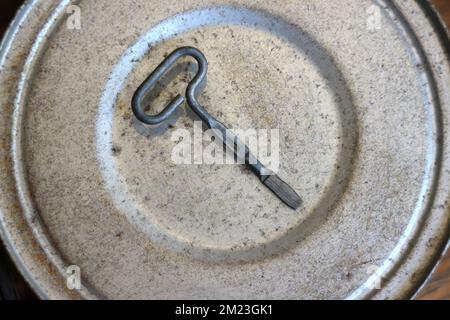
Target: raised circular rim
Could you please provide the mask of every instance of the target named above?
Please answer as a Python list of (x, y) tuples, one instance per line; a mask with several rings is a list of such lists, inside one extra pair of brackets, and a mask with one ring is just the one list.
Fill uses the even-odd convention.
[[(116, 207), (126, 216), (128, 220), (144, 233), (151, 241), (177, 253), (186, 253), (198, 260), (213, 263), (255, 262), (276, 257), (286, 253), (296, 242), (314, 232), (325, 219), (329, 208), (339, 201), (352, 177), (351, 163), (356, 163), (356, 148), (359, 136), (353, 102), (346, 82), (342, 81), (339, 89), (343, 90), (346, 102), (338, 106), (346, 111), (339, 110), (340, 127), (345, 133), (345, 153), (343, 147), (336, 151), (336, 158), (340, 165), (337, 175), (329, 179), (330, 190), (323, 194), (310, 214), (299, 223), (297, 222), (284, 233), (267, 241), (246, 248), (234, 247), (224, 248), (198, 244), (192, 248), (187, 240), (159, 226), (157, 222), (147, 221), (141, 213), (142, 209), (136, 210), (137, 206), (132, 200), (126, 200), (127, 188), (122, 182), (116, 158), (110, 151), (113, 144), (113, 126), (117, 102), (121, 93), (126, 86), (127, 81), (142, 60), (151, 53), (149, 49), (172, 38), (196, 29), (221, 25), (241, 26), (251, 28), (257, 22), (260, 29), (273, 34), (280, 32), (274, 30), (288, 29), (302, 34), (306, 43), (313, 48), (312, 56), (322, 54), (327, 55), (326, 69), (337, 78), (343, 77), (336, 66), (332, 64), (332, 57), (301, 28), (292, 26), (284, 21), (279, 21), (269, 13), (252, 10), (248, 8), (228, 5), (210, 7), (203, 7), (190, 11), (183, 12), (165, 19), (144, 32), (122, 55), (113, 67), (98, 104), (96, 135), (96, 151), (104, 183), (111, 194)], [(285, 36), (287, 41), (292, 41), (293, 36)], [(344, 119), (342, 113), (347, 113), (348, 120)], [(251, 21), (242, 23), (245, 17)], [(268, 253), (260, 253), (263, 248)], [(283, 245), (284, 241), (293, 243)]]
[[(26, 79), (29, 74), (32, 74), (35, 58), (39, 58), (39, 52), (48, 35), (58, 25), (58, 21), (67, 5), (72, 3), (68, 0), (62, 0), (56, 7), (40, 32), (27, 58), (19, 85), (19, 94), (15, 102), (16, 106), (20, 104), (21, 98), (26, 95), (27, 87)], [(2, 65), (7, 56), (8, 51), (22, 23), (39, 0), (32, 0), (22, 7), (8, 31), (1, 46), (0, 59)], [(24, 265), (19, 255), (14, 253), (13, 246), (10, 242), (6, 233), (3, 229), (3, 225), (0, 225), (0, 233), (8, 249), (20, 271), (38, 294), (42, 297), (48, 297), (39, 288), (38, 283), (28, 271)], [(24, 204), (24, 197), (27, 197), (27, 191), (23, 188), (25, 183), (18, 175), (22, 171), (15, 161), (15, 174), (17, 186), (21, 199), (21, 203), (25, 210), (26, 214), (34, 211), (32, 208)], [(420, 42), (404, 17), (400, 21), (408, 34), (413, 34), (415, 39), (411, 39), (413, 47), (419, 46), (419, 58), (424, 59), (423, 63), (429, 68), (429, 64)], [(349, 298), (370, 298), (376, 293), (372, 290), (368, 290), (370, 282), (376, 280), (369, 278), (368, 282), (360, 287), (359, 291), (354, 292)], [(377, 272), (376, 276), (381, 277), (387, 276), (396, 270), (404, 259), (400, 259), (398, 265), (393, 265), (387, 257), (388, 264), (383, 267), (384, 271)], [(46, 247), (53, 251), (51, 242), (47, 239), (43, 239), (44, 230), (38, 230), (37, 234), (33, 228), (34, 235), (38, 241), (44, 241)], [(398, 19), (400, 11), (392, 3), (386, 4), (385, 0), (377, 0), (377, 2), (382, 4), (395, 12)], [(408, 255), (411, 248), (401, 246), (393, 253), (403, 252), (401, 256)], [(86, 298), (94, 298), (99, 296), (89, 294), (89, 288), (83, 288), (82, 295)], [(63, 265), (63, 261), (58, 258), (54, 255), (49, 255), (53, 258), (54, 265), (59, 266)], [(409, 227), (415, 229), (414, 236), (421, 230), (421, 224)], [(16, 142), (21, 140), (20, 130), (14, 132)], [(20, 149), (13, 147), (13, 153), (20, 158)], [(434, 81), (433, 72), (428, 70), (432, 80)], [(426, 2), (422, 2), (422, 6), (431, 6)], [(63, 270), (59, 267), (59, 274), (64, 274)], [(439, 174), (439, 167), (434, 172)], [(439, 151), (437, 151), (437, 159), (439, 159)], [(16, 115), (13, 121), (18, 121)], [(438, 20), (433, 22), (441, 24)], [(432, 96), (439, 95), (435, 92)], [(443, 249), (438, 251), (440, 255)], [(15, 130), (18, 129), (16, 122)], [(448, 229), (446, 238), (448, 239)], [(16, 109), (16, 112), (21, 112)]]
[[(417, 0), (418, 3), (421, 7), (425, 14), (429, 19), (430, 23), (433, 24), (437, 31), (438, 36), (446, 54), (448, 59), (450, 59), (450, 30), (440, 13), (434, 5), (430, 2), (426, 0)], [(410, 298), (415, 298), (426, 288), (443, 259), (446, 252), (450, 251), (450, 224), (447, 228), (447, 241), (443, 243), (440, 249), (439, 248), (435, 258), (430, 260), (434, 261), (420, 281), (416, 289), (410, 294)]]

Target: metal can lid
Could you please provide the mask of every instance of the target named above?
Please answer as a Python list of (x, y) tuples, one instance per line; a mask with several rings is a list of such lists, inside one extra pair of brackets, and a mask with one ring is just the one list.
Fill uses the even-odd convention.
[[(450, 119), (448, 38), (429, 5), (408, 1), (272, 1), (268, 2), (226, 1), (142, 1), (62, 1), (31, 1), (22, 8), (2, 43), (0, 57), (0, 109), (0, 233), (15, 261), (38, 294), (44, 298), (248, 299), (407, 298), (417, 290), (448, 240), (450, 179), (449, 136)], [(259, 147), (262, 137), (268, 140), (280, 176), (300, 194), (303, 203), (297, 211), (287, 207), (240, 165), (221, 163), (207, 157), (212, 144), (206, 140), (201, 126), (188, 108), (179, 111), (174, 118), (158, 127), (143, 126), (133, 115), (130, 102), (138, 86), (172, 50), (184, 45), (201, 49), (209, 63), (208, 80), (203, 93), (197, 98), (207, 111), (234, 129), (256, 131)], [(169, 73), (150, 101), (163, 103), (184, 90), (195, 73), (196, 63), (186, 58)], [(181, 147), (188, 156), (180, 160), (177, 156)]]

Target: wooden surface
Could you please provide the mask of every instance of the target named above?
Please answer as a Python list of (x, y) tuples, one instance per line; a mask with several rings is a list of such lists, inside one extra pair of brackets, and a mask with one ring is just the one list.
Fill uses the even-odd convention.
[[(0, 243), (0, 299), (33, 299), (35, 297), (31, 291), (14, 268), (8, 256)], [(434, 273), (431, 279), (420, 293), (419, 299), (443, 299), (450, 300), (450, 252), (448, 252)], [(6, 0), (0, 1), (0, 37), (12, 18), (16, 9), (24, 0)], [(432, 0), (438, 10), (450, 27), (450, 0)]]

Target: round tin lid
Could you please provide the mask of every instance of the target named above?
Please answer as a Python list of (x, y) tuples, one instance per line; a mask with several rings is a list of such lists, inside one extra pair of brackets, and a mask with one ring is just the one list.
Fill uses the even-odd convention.
[[(326, 1), (273, 1), (267, 2), (225, 1), (65, 1), (30, 1), (21, 9), (2, 44), (0, 60), (0, 142), (0, 233), (18, 266), (40, 296), (47, 298), (163, 298), (178, 299), (315, 298), (407, 298), (416, 291), (448, 240), (450, 179), (449, 136), (450, 104), (449, 61), (443, 43), (445, 33), (428, 5), (411, 1), (358, 0)], [(158, 127), (143, 126), (132, 114), (131, 99), (138, 86), (172, 50), (187, 45), (199, 48), (210, 62), (205, 92), (197, 98), (211, 114), (233, 128), (254, 129), (271, 134), (271, 145), (278, 145), (279, 173), (301, 196), (303, 203), (297, 211), (288, 208), (240, 165), (208, 164), (194, 157), (182, 164), (174, 160), (174, 151), (181, 146), (197, 148), (195, 134), (200, 132), (200, 146), (209, 146), (202, 138), (202, 130), (187, 107), (172, 120)], [(157, 106), (184, 89), (197, 65), (187, 58), (179, 64), (152, 98)]]

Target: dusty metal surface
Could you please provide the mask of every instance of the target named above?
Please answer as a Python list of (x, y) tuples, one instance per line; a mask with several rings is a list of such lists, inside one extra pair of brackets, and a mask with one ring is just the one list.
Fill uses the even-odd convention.
[[(68, 1), (30, 1), (18, 16), (2, 46), (0, 61), (1, 104), (0, 221), (2, 236), (29, 281), (43, 298), (407, 298), (415, 289), (448, 238), (449, 213), (448, 206), (450, 164), (448, 151), (449, 97), (449, 62), (432, 25), (415, 1), (270, 1), (167, 1), (163, 3), (140, 1), (80, 1), (81, 30), (66, 27)], [(130, 101), (135, 90), (168, 52), (185, 45), (194, 45), (207, 55), (210, 65), (208, 83), (199, 101), (215, 116), (238, 128), (279, 128), (281, 133), (281, 174), (302, 195), (303, 205), (296, 213), (268, 195), (270, 191), (257, 187), (254, 176), (242, 174), (239, 166), (175, 165), (169, 157), (175, 144), (170, 133), (179, 128), (192, 129), (191, 115), (180, 113), (177, 122), (158, 129), (141, 126), (132, 115)], [(83, 279), (83, 289), (70, 291), (65, 285), (66, 270), (69, 265), (79, 265)], [(164, 103), (186, 86), (186, 73), (180, 73), (157, 100)], [(380, 21), (371, 22), (380, 7)]]

